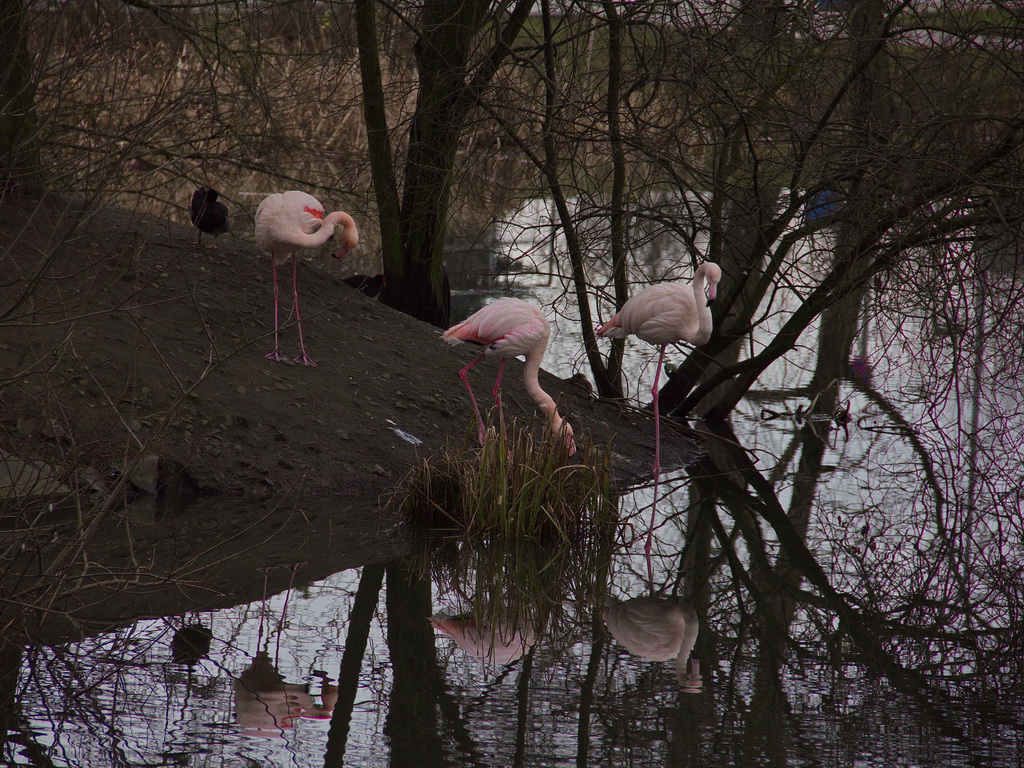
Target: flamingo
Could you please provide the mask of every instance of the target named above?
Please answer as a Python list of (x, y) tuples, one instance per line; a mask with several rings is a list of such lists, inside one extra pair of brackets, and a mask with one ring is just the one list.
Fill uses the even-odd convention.
[(655, 429), (655, 451), (652, 472), (654, 483), (654, 501), (650, 528), (645, 546), (649, 578), (653, 583), (653, 569), (650, 557), (658, 495), (660, 472), (660, 445), (659, 382), (667, 345), (682, 341), (698, 347), (708, 342), (713, 331), (713, 319), (710, 308), (716, 297), (717, 286), (722, 276), (721, 267), (711, 262), (703, 262), (695, 272), (691, 284), (675, 283), (660, 283), (646, 287), (629, 299), (618, 313), (595, 331), (599, 337), (623, 338), (631, 334), (660, 348), (652, 392)]
[(248, 732), (268, 736), (283, 736), (286, 729), (295, 728), (295, 721), (300, 718), (315, 719), (329, 719), (338, 698), (338, 687), (329, 682), (326, 673), (315, 670), (312, 675), (321, 679), (321, 703), (317, 704), (309, 692), (309, 684), (286, 682), (267, 652), (260, 650), (252, 659), (250, 664), (234, 682), (234, 696), (235, 714), (238, 721)]
[(441, 633), (451, 638), (460, 649), (472, 656), (492, 665), (505, 665), (520, 658), (536, 644), (536, 637), (532, 628), (528, 626), (523, 630), (499, 621), (493, 626), (478, 622), (470, 616), (449, 617), (438, 613), (428, 619), (432, 626)]
[(699, 629), (699, 622), (695, 610), (689, 605), (654, 596), (643, 596), (622, 601), (607, 595), (604, 601), (604, 620), (612, 636), (632, 654), (649, 661), (666, 661), (674, 659), (676, 678), (685, 691), (698, 691), (701, 685), (699, 661), (695, 656), (692, 660), (692, 673), (689, 658), (694, 647)]
[(478, 405), (468, 379), (468, 371), (485, 357), (492, 356), (502, 359), (492, 394), (500, 410), (500, 383), (507, 358), (525, 355), (524, 384), (531, 397), (548, 418), (550, 427), (554, 434), (563, 436), (570, 456), (576, 451), (572, 428), (558, 413), (555, 401), (541, 387), (539, 381), (540, 366), (550, 333), (549, 322), (536, 306), (516, 298), (504, 298), (483, 307), (464, 321), (453, 326), (442, 334), (442, 339), (453, 345), (465, 342), (485, 346), (485, 351), (459, 371), (459, 376), (469, 393), (477, 420), (480, 443), (484, 443), (486, 431)]
[(325, 215), (324, 207), (311, 195), (295, 190), (269, 195), (259, 204), (255, 219), (255, 239), (260, 248), (271, 254), (274, 286), (275, 320), (275, 349), (265, 357), (277, 361), (287, 360), (279, 351), (279, 297), (277, 266), (282, 265), (291, 257), (292, 262), (293, 304), (299, 334), (301, 354), (293, 360), (306, 366), (316, 366), (315, 362), (306, 355), (298, 302), (296, 250), (317, 248), (332, 238), (338, 225), (342, 226), (341, 246), (334, 256), (340, 259), (359, 242), (358, 228), (349, 213), (338, 211)]
[(218, 235), (227, 232), (230, 228), (227, 206), (218, 200), (219, 192), (214, 189), (201, 186), (193, 192), (190, 205), (190, 218), (192, 223), (198, 231), (197, 244), (202, 246), (202, 233), (212, 234), (214, 238), (211, 248), (216, 248), (216, 239)]

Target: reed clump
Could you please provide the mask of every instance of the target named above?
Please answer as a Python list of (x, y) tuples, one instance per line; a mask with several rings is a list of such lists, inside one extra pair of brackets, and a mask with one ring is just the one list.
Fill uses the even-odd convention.
[(567, 647), (582, 639), (579, 635), (589, 624), (588, 617), (604, 592), (614, 544), (612, 537), (589, 539), (586, 546), (508, 538), (485, 541), (430, 531), (408, 537), (406, 552), (410, 570), (434, 583), (438, 614), (457, 618), (476, 629), (477, 636), (498, 646), (508, 645), (510, 641), (532, 645), (532, 640), (543, 637), (545, 646)]
[(504, 429), (489, 429), (482, 447), (457, 447), (449, 443), (441, 453), (424, 458), (411, 470), (392, 499), (407, 522), (472, 537), (530, 539), (547, 542), (571, 542), (610, 531), (617, 521), (617, 506), (611, 480), (609, 449), (598, 452), (581, 440), (576, 455), (569, 459), (564, 443), (545, 430), (545, 439), (538, 441), (532, 429), (523, 428), (513, 421)]

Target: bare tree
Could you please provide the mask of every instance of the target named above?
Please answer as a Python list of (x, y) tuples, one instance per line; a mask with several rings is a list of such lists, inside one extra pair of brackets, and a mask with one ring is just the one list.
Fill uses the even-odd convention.
[[(386, 285), (382, 293), (384, 301), (412, 315), (443, 327), (448, 321), (448, 285), (443, 263), (443, 248), (450, 203), (456, 151), (469, 112), (478, 103), (481, 93), (509, 54), (532, 4), (521, 0), (506, 13), (504, 7), (485, 0), (431, 0), (410, 17), (417, 71), (416, 106), (411, 116), (401, 189), (397, 181), (383, 115), (378, 41), (374, 38), (376, 5), (365, 1), (356, 4), (364, 87), (368, 88), (365, 109), (384, 244)], [(494, 41), (486, 45), (482, 32), (493, 26)]]
[(33, 189), (40, 187), (40, 163), (37, 130), (38, 121), (35, 106), (35, 89), (26, 33), (26, 9), (24, 0), (3, 0), (0, 4), (0, 48), (6, 52), (0, 70), (0, 195), (6, 194), (11, 188)]
[[(662, 402), (679, 416), (695, 409), (722, 417), (731, 411), (771, 362), (790, 352), (830, 307), (827, 353), (848, 357), (864, 291), (878, 278), (917, 263), (926, 248), (959, 241), (966, 231), (1015, 229), (1021, 187), (1020, 148), (1024, 118), (1017, 97), (1024, 83), (1017, 67), (1012, 15), (994, 16), (981, 38), (970, 14), (915, 12), (910, 4), (860, 0), (843, 12), (799, 14), (786, 3), (753, 3), (732, 7), (635, 5), (625, 20), (630, 57), (639, 65), (621, 72), (629, 123), (613, 130), (600, 119), (606, 109), (597, 101), (577, 103), (581, 116), (603, 142), (618, 134), (629, 137), (627, 167), (640, 190), (631, 205), (631, 221), (646, 220), (686, 242), (693, 260), (699, 255), (721, 262), (728, 276), (715, 309), (716, 337), (677, 368), (662, 392)], [(827, 242), (834, 230), (836, 245), (807, 250), (808, 237), (820, 232)], [(587, 278), (600, 289), (607, 277), (595, 270)], [(826, 199), (831, 201), (826, 215), (807, 215)], [(577, 223), (595, 209), (579, 206), (575, 214)], [(651, 192), (661, 184), (670, 192), (658, 199)], [(959, 85), (953, 90), (940, 85), (951, 77)], [(611, 184), (600, 201), (612, 199)]]

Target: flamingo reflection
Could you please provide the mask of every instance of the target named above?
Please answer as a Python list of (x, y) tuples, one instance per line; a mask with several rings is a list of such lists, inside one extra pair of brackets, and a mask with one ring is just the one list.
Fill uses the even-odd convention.
[(337, 687), (329, 682), (325, 673), (317, 671), (312, 674), (322, 679), (320, 701), (318, 705), (308, 691), (308, 685), (286, 682), (267, 653), (260, 650), (234, 683), (234, 699), (237, 722), (249, 731), (268, 736), (281, 736), (285, 729), (292, 728), (297, 718), (326, 719), (330, 717), (338, 698)]
[(675, 660), (675, 675), (683, 692), (700, 692), (702, 684), (697, 656), (690, 658), (699, 631), (699, 622), (695, 611), (691, 606), (660, 597), (644, 596), (621, 601), (609, 595), (604, 599), (604, 620), (612, 636), (632, 654), (646, 661), (662, 661)]
[(479, 622), (469, 616), (450, 617), (442, 615), (435, 615), (428, 618), (433, 627), (453, 640), (458, 647), (468, 654), (488, 664), (505, 665), (520, 658), (536, 643), (536, 637), (532, 627), (518, 628), (499, 621), (492, 625)]

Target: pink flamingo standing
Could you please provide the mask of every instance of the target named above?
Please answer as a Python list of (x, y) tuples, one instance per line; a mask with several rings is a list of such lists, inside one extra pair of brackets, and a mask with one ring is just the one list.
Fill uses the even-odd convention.
[(550, 333), (549, 322), (536, 306), (516, 298), (504, 298), (483, 307), (464, 321), (453, 326), (443, 333), (442, 339), (453, 345), (465, 342), (485, 346), (485, 351), (459, 371), (459, 376), (469, 393), (477, 420), (480, 443), (484, 443), (486, 429), (475, 397), (468, 379), (468, 371), (485, 357), (489, 356), (501, 358), (498, 374), (492, 393), (500, 410), (500, 383), (507, 358), (525, 355), (524, 384), (531, 397), (548, 418), (553, 434), (564, 436), (570, 457), (576, 450), (572, 428), (558, 413), (555, 401), (541, 387), (539, 381), (540, 366)]
[(645, 546), (649, 578), (653, 583), (653, 569), (650, 556), (657, 503), (660, 472), (660, 419), (658, 399), (660, 375), (663, 365), (667, 345), (681, 341), (697, 346), (707, 343), (713, 331), (713, 320), (710, 307), (716, 297), (717, 287), (722, 275), (720, 267), (712, 262), (704, 262), (696, 270), (691, 284), (678, 283), (659, 283), (645, 288), (629, 299), (618, 313), (595, 331), (599, 337), (623, 338), (631, 334), (660, 348), (652, 392), (655, 427), (655, 452), (652, 473), (654, 481), (654, 501), (650, 528)]
[(292, 263), (293, 305), (299, 334), (301, 354), (293, 360), (306, 366), (316, 366), (315, 362), (306, 355), (298, 299), (296, 250), (320, 247), (334, 236), (337, 226), (342, 226), (341, 246), (334, 256), (339, 259), (358, 244), (359, 236), (355, 222), (349, 214), (339, 211), (325, 215), (324, 207), (312, 196), (299, 190), (268, 195), (259, 205), (255, 219), (255, 236), (258, 246), (272, 256), (275, 312), (275, 349), (265, 357), (277, 361), (287, 360), (279, 351), (279, 295), (277, 266), (282, 265), (291, 257)]

